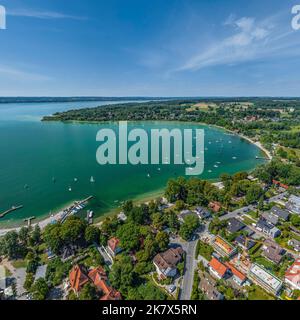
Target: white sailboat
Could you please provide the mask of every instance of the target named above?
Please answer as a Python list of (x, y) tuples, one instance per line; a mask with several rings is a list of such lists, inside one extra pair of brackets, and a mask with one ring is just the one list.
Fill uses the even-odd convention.
[(93, 176), (91, 176), (90, 181), (91, 183), (95, 183), (95, 180)]

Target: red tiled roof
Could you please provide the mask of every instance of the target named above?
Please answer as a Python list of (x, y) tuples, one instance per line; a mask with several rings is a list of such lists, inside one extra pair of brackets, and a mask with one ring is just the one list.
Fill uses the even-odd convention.
[(228, 269), (227, 266), (226, 266), (220, 262), (220, 261), (215, 258), (213, 258), (209, 263), (209, 264), (211, 267), (212, 268), (222, 277), (225, 275)]
[(114, 289), (112, 289), (109, 293), (100, 298), (100, 300), (105, 301), (112, 300), (110, 301), (117, 300), (122, 300), (122, 296), (121, 296), (120, 292), (119, 292)]
[(298, 285), (300, 282), (300, 258), (298, 258), (290, 268), (286, 271), (285, 276), (287, 279), (294, 283)]
[(120, 241), (120, 240), (115, 237), (114, 237), (109, 240), (108, 241), (108, 245), (113, 252), (116, 250)]
[(71, 270), (69, 278), (72, 289), (78, 294), (83, 287), (83, 286), (89, 282), (92, 281), (99, 291), (100, 291), (105, 295), (99, 300), (121, 300), (122, 298), (121, 294), (113, 288), (111, 287), (106, 273), (102, 267), (98, 267), (89, 271), (88, 276), (82, 266), (77, 265)]
[(88, 277), (85, 273), (82, 267), (78, 265), (74, 266), (70, 273), (69, 278), (71, 287), (78, 293), (82, 288), (85, 284), (89, 282), (89, 278)]
[(97, 289), (101, 291), (105, 295), (99, 300), (121, 300), (122, 298), (120, 292), (119, 292), (112, 288), (110, 284), (106, 273), (102, 267), (99, 267), (94, 269), (89, 272), (89, 277), (93, 282)]
[(209, 208), (213, 210), (215, 212), (219, 212), (222, 206), (220, 202), (214, 201), (213, 201), (209, 203)]
[(278, 185), (283, 188), (286, 189), (290, 188), (289, 187), (289, 186), (284, 184), (279, 181), (275, 180), (271, 181), (274, 183), (272, 184)]
[(89, 272), (89, 277), (93, 282), (95, 286), (105, 294), (109, 293), (111, 289), (111, 288), (108, 282), (108, 278), (105, 272), (102, 267), (99, 267), (94, 269)]
[(247, 277), (241, 272), (238, 270), (231, 264), (227, 262), (225, 264), (232, 272), (232, 273), (242, 281), (245, 281)]
[(222, 248), (223, 250), (229, 254), (230, 253), (233, 251), (233, 247), (222, 238), (218, 236), (215, 239), (215, 244)]

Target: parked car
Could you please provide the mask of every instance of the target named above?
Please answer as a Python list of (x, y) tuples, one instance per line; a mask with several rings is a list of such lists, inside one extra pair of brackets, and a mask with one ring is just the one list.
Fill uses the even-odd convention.
[(172, 293), (176, 290), (176, 286), (174, 285), (170, 285), (168, 289), (169, 294), (170, 293)]

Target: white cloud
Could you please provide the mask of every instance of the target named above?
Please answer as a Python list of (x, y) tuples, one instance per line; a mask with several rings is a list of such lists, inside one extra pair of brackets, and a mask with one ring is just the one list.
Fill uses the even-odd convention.
[(34, 18), (43, 19), (67, 19), (80, 20), (84, 20), (87, 18), (78, 16), (70, 15), (58, 12), (50, 11), (42, 11), (27, 9), (7, 9), (7, 15), (11, 16), (22, 17)]
[[(231, 35), (220, 39), (216, 38), (211, 42), (210, 46), (198, 49), (199, 53), (191, 56), (175, 71), (182, 71), (189, 70), (193, 71), (208, 67), (223, 65), (233, 65), (244, 62), (251, 61), (278, 54), (280, 50), (288, 48), (292, 46), (299, 45), (299, 40), (295, 42), (283, 41), (292, 33), (284, 31), (279, 28), (276, 29), (276, 25), (270, 17), (262, 21), (258, 21), (252, 17), (244, 17), (236, 19), (234, 15), (230, 15), (226, 20), (223, 25), (231, 29)], [(281, 38), (281, 43), (276, 39)]]
[(0, 65), (0, 76), (2, 75), (6, 77), (7, 78), (19, 81), (21, 80), (22, 81), (26, 80), (29, 81), (47, 81), (52, 79), (49, 77), (34, 73), (29, 72), (14, 68)]

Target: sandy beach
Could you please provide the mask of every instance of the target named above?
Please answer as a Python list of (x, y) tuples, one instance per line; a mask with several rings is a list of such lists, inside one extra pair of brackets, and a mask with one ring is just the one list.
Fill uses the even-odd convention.
[[(63, 212), (64, 211), (60, 211), (60, 212), (44, 219), (36, 223), (31, 224), (31, 226), (34, 228), (38, 224), (42, 231), (47, 225), (52, 223), (54, 219), (55, 220), (59, 220)], [(20, 227), (14, 227), (16, 228), (12, 228), (0, 229), (0, 237), (5, 235), (7, 233), (13, 231), (15, 231), (20, 232), (18, 231), (22, 228)]]

